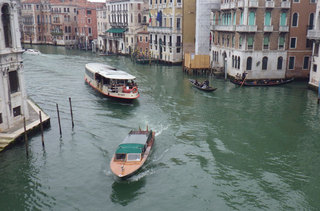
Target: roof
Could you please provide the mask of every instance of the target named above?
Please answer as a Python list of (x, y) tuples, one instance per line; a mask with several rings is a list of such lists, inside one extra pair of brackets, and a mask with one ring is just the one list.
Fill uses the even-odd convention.
[(122, 33), (126, 31), (126, 29), (124, 28), (111, 28), (109, 29), (105, 32), (114, 33)]
[(122, 145), (121, 143), (116, 151), (116, 154), (120, 154), (135, 153), (142, 153), (142, 149), (144, 148), (144, 144), (135, 144), (131, 143), (127, 144), (128, 143), (123, 143)]
[(142, 145), (146, 144), (148, 137), (149, 133), (147, 134), (130, 134), (126, 137), (122, 143), (131, 144), (135, 143), (138, 144), (144, 144)]
[(129, 80), (134, 80), (136, 77), (121, 70), (119, 70), (111, 66), (105, 64), (99, 63), (88, 63), (87, 65), (86, 63), (86, 68), (90, 70), (91, 72), (100, 74), (102, 76), (106, 78), (112, 79)]

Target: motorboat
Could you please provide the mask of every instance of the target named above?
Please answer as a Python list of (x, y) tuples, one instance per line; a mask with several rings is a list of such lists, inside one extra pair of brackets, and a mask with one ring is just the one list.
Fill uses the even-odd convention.
[(26, 49), (24, 53), (25, 54), (35, 55), (39, 55), (42, 53), (38, 50), (34, 49)]
[(113, 67), (106, 64), (98, 63), (89, 63), (85, 65), (85, 82), (87, 83), (96, 90), (104, 95), (108, 97), (120, 99), (131, 100), (136, 99), (140, 96), (137, 85), (135, 82), (136, 77), (126, 72)]
[(110, 165), (111, 170), (117, 177), (122, 178), (127, 178), (131, 176), (137, 172), (143, 165), (146, 161), (150, 154), (155, 140), (155, 133), (147, 128), (144, 132), (140, 129), (135, 131), (134, 130), (130, 131), (127, 137), (123, 141), (117, 148), (111, 160)]

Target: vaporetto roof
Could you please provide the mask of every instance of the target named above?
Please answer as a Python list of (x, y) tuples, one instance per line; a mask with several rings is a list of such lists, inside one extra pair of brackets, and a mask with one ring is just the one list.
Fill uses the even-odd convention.
[(127, 80), (132, 80), (136, 78), (136, 77), (121, 70), (117, 70), (117, 69), (111, 66), (105, 64), (99, 63), (90, 63), (86, 64), (86, 66), (87, 69), (94, 73), (97, 73), (106, 78), (112, 79)]

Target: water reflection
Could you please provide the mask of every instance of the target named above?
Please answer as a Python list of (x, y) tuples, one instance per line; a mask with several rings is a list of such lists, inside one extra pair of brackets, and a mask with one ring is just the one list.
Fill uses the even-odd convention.
[(144, 192), (140, 190), (140, 189), (144, 187), (146, 183), (146, 178), (142, 178), (136, 181), (124, 180), (116, 180), (112, 185), (112, 192), (110, 196), (111, 201), (115, 203), (122, 204), (120, 205), (125, 206), (127, 205), (131, 202), (135, 200), (139, 199), (139, 195), (143, 194)]

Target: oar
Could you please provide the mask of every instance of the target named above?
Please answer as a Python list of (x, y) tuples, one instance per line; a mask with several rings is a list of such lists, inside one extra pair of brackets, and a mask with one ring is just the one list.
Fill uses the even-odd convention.
[(242, 82), (240, 87), (242, 87), (246, 79), (247, 75), (246, 75)]

